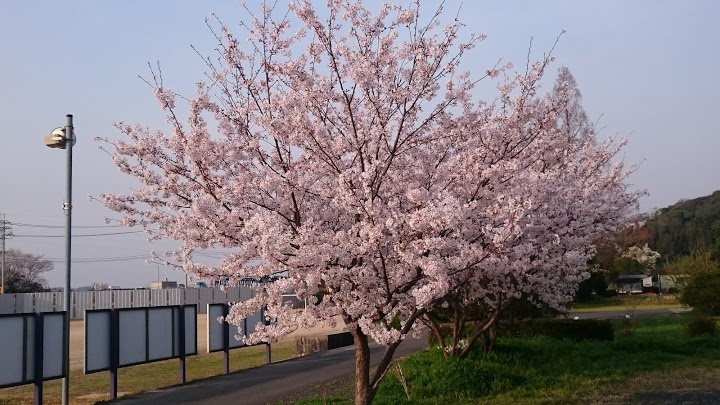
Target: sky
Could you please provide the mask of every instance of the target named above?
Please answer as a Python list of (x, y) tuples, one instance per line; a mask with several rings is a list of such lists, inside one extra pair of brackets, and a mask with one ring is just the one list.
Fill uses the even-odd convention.
[[(110, 227), (103, 220), (118, 216), (87, 197), (107, 192), (130, 192), (134, 180), (120, 173), (107, 154), (99, 150), (94, 137), (120, 138), (112, 123), (122, 120), (155, 128), (163, 127), (164, 116), (149, 87), (138, 76), (149, 77), (148, 63), (160, 62), (166, 85), (181, 94), (190, 94), (195, 83), (203, 79), (204, 64), (191, 45), (207, 57), (217, 46), (204, 21), (212, 12), (231, 27), (243, 17), (240, 1), (114, 1), (68, 0), (61, 2), (25, 0), (10, 0), (0, 3), (0, 200), (0, 210), (12, 224), (15, 237), (7, 240), (7, 247), (43, 256), (54, 262), (54, 269), (45, 275), (50, 287), (64, 285), (64, 216), (66, 152), (45, 147), (41, 138), (65, 123), (65, 114), (73, 114), (77, 141), (73, 151), (73, 235), (90, 235), (73, 238), (72, 284), (74, 288), (99, 282), (122, 287), (145, 287), (158, 277), (185, 283), (185, 274), (172, 268), (144, 262), (149, 253), (175, 246), (172, 242), (150, 244), (143, 233), (121, 233), (138, 229)], [(623, 0), (473, 1), (445, 0), (446, 19), (459, 14), (468, 32), (485, 33), (488, 38), (464, 58), (465, 69), (491, 67), (499, 57), (524, 67), (531, 39), (534, 59), (549, 51), (562, 29), (566, 31), (553, 52), (557, 59), (553, 68), (568, 67), (579, 85), (588, 116), (599, 120), (603, 135), (629, 137), (623, 156), (624, 162), (641, 164), (629, 180), (634, 188), (646, 189), (649, 195), (641, 200), (642, 213), (720, 190), (720, 130), (715, 120), (720, 108), (720, 43), (720, 1)], [(424, 0), (423, 8), (434, 9), (436, 2)]]

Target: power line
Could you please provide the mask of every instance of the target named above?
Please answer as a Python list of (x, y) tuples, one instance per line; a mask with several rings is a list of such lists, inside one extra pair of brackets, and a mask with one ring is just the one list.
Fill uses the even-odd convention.
[[(79, 258), (72, 259), (72, 263), (88, 263), (105, 262), (126, 261), (143, 260), (147, 260), (153, 258), (149, 255), (133, 255), (135, 256), (112, 257)], [(48, 261), (53, 263), (57, 263), (64, 262), (65, 258), (49, 258), (41, 257), (37, 259), (41, 261), (43, 260)], [(24, 262), (24, 260), (11, 257), (12, 258), (6, 259), (6, 263), (19, 263)]]
[[(12, 223), (8, 221), (9, 224), (12, 225), (22, 227), (48, 228), (49, 229), (53, 228), (56, 229), (64, 229), (66, 226), (58, 225), (32, 224), (26, 223)], [(126, 225), (117, 224), (119, 225), (108, 225), (86, 226), (72, 226), (72, 228), (82, 229), (101, 228), (108, 228), (123, 227)]]
[[(145, 231), (140, 230), (138, 231), (132, 231), (116, 232), (93, 234), (74, 234), (70, 236), (74, 238), (77, 237), (87, 237), (108, 236), (126, 234), (142, 233)], [(33, 235), (13, 234), (14, 237), (39, 238), (61, 238), (66, 236), (64, 235)]]

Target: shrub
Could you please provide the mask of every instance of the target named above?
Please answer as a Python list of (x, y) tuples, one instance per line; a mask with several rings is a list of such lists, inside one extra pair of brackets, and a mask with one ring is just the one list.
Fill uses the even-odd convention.
[(660, 292), (660, 291), (659, 287), (655, 286), (650, 286), (652, 287), (643, 287), (642, 290), (644, 294), (659, 294)]
[(591, 319), (581, 320), (559, 319), (536, 319), (519, 322), (509, 326), (507, 330), (501, 331), (502, 336), (526, 337), (539, 336), (545, 336), (558, 339), (570, 339), (576, 341), (592, 340), (601, 341), (610, 341), (614, 340), (614, 333), (612, 325), (609, 320), (597, 320)]
[(720, 315), (720, 301), (717, 296), (720, 296), (720, 272), (715, 272), (711, 273), (702, 273), (694, 274), (690, 279), (686, 287), (681, 291), (680, 302), (693, 308), (714, 315)]
[(603, 273), (595, 272), (590, 277), (579, 284), (578, 289), (575, 294), (574, 301), (579, 302), (586, 302), (594, 300), (597, 296), (603, 296), (608, 287), (608, 284)]
[(716, 331), (716, 321), (712, 317), (706, 316), (699, 316), (694, 318), (687, 324), (686, 329), (687, 335), (690, 337), (694, 337), (699, 336), (705, 334), (714, 335)]
[(618, 294), (617, 290), (613, 289), (609, 289), (603, 292), (602, 297), (607, 298), (617, 297), (618, 295)]

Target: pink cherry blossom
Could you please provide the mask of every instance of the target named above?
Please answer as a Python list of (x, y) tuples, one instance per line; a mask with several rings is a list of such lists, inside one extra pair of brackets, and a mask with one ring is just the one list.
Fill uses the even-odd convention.
[[(358, 2), (328, 1), (328, 9), (316, 10), (309, 1), (294, 1), (289, 15), (268, 5), (240, 22), (241, 32), (235, 33), (217, 21), (208, 22), (219, 44), (220, 60), (208, 59), (208, 84), (199, 84), (184, 119), (175, 105), (176, 96), (155, 77), (155, 95), (165, 110), (171, 130), (154, 132), (140, 125), (116, 124), (125, 137), (106, 145), (119, 169), (139, 181), (142, 187), (126, 195), (102, 195), (106, 206), (127, 216), (127, 223), (147, 227), (156, 238), (177, 239), (184, 245), (170, 256), (184, 261), (193, 250), (220, 247), (233, 250), (217, 267), (185, 261), (185, 268), (201, 276), (240, 278), (287, 272), (288, 278), (259, 287), (251, 299), (234, 305), (226, 321), (236, 324), (262, 307), (271, 323), (242, 338), (249, 342), (274, 341), (297, 329), (332, 323), (339, 315), (356, 340), (356, 403), (370, 403), (400, 341), (425, 327), (420, 320), (433, 308), (459, 296), (464, 302), (485, 305), (491, 317), (509, 300), (531, 292), (541, 301), (560, 308), (586, 274), (592, 239), (619, 225), (635, 206), (640, 193), (629, 191), (624, 182), (629, 172), (615, 159), (624, 143), (598, 139), (592, 130), (583, 138), (570, 138), (556, 126), (564, 104), (562, 92), (541, 96), (539, 84), (551, 57), (530, 65), (526, 73), (512, 73), (512, 65), (477, 67), (477, 73), (461, 71), (461, 58), (485, 37), (462, 34), (458, 20), (442, 27), (440, 10), (426, 17), (418, 2), (408, 7), (386, 5), (377, 14)], [(472, 94), (477, 80), (498, 77), (498, 98), (486, 104)], [(369, 338), (387, 347), (383, 358), (373, 376), (369, 367)], [(306, 309), (294, 309), (282, 300), (285, 292), (307, 301)]]

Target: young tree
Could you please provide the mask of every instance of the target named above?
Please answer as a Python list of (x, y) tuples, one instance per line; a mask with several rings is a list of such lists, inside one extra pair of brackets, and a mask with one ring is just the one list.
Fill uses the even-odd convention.
[[(470, 35), (465, 43), (458, 40), (462, 25), (456, 20), (441, 28), (442, 7), (426, 19), (417, 2), (408, 7), (383, 5), (375, 14), (358, 3), (331, 0), (323, 17), (306, 1), (292, 2), (289, 15), (265, 6), (241, 25), (243, 33), (237, 36), (221, 23), (213, 32), (221, 45), (217, 63), (207, 58), (210, 82), (198, 84), (198, 94), (190, 100), (187, 124), (181, 121), (175, 94), (155, 75), (155, 94), (168, 115), (171, 132), (152, 132), (138, 125), (117, 124), (127, 140), (108, 141), (115, 163), (144, 186), (128, 195), (103, 195), (107, 207), (126, 215), (126, 224), (148, 226), (157, 238), (168, 237), (184, 242), (176, 257), (183, 260), (192, 249), (218, 246), (236, 250), (214, 268), (192, 263), (186, 268), (199, 274), (236, 280), (288, 271), (289, 277), (260, 287), (253, 299), (235, 305), (226, 320), (235, 324), (263, 306), (273, 323), (244, 338), (250, 342), (277, 339), (298, 328), (308, 328), (339, 315), (354, 338), (356, 353), (356, 404), (370, 403), (402, 339), (423, 327), (418, 320), (449, 295), (468, 287), (474, 300), (490, 301), (479, 293), (490, 287), (512, 297), (537, 288), (553, 303), (562, 302), (583, 275), (574, 267), (586, 259), (584, 241), (573, 234), (592, 235), (598, 228), (609, 227), (635, 203), (637, 196), (624, 190), (622, 165), (608, 166), (618, 149), (610, 143), (570, 142), (554, 128), (558, 110), (551, 97), (538, 98), (538, 85), (550, 58), (529, 66), (523, 74), (509, 74), (509, 67), (489, 69), (479, 76), (459, 71), (462, 55), (484, 37)], [(471, 92), (478, 80), (506, 72), (496, 103), (474, 103)], [(369, 338), (386, 347), (375, 373), (370, 375)], [(297, 311), (284, 304), (281, 295), (289, 290), (306, 300), (307, 308)], [(515, 273), (533, 282), (518, 285), (506, 276)], [(594, 208), (603, 214), (589, 218), (585, 213)], [(299, 23), (301, 29), (290, 32), (293, 23)]]
[(46, 287), (46, 281), (42, 278), (42, 274), (53, 269), (53, 264), (41, 256), (23, 252), (15, 249), (11, 249), (6, 252), (5, 262), (6, 280), (5, 293), (26, 293), (43, 291)]

